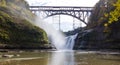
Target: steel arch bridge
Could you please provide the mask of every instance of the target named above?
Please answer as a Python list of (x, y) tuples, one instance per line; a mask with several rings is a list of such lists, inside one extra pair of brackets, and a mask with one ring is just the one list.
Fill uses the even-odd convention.
[(56, 15), (62, 15), (60, 14), (67, 15), (71, 16), (75, 18), (76, 18), (81, 21), (85, 24), (87, 25), (88, 22), (87, 22), (90, 15), (92, 13), (93, 7), (81, 7), (67, 6), (29, 6), (30, 10), (34, 13), (36, 14), (38, 12), (45, 15), (42, 17), (45, 18)]

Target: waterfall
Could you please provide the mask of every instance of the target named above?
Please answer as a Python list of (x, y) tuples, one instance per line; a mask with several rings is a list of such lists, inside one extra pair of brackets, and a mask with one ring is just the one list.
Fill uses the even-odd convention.
[(54, 29), (54, 27), (53, 27), (49, 24), (42, 21), (40, 17), (39, 16), (37, 17), (36, 18), (35, 22), (32, 22), (37, 26), (38, 26), (46, 31), (47, 34), (50, 39), (52, 44), (56, 47), (57, 50), (72, 50), (75, 42), (74, 41), (77, 36), (77, 34), (69, 36), (65, 38), (65, 37), (61, 32)]
[(63, 49), (72, 50), (74, 46), (75, 40), (78, 34), (74, 34), (76, 35), (73, 35), (66, 37), (66, 45), (64, 46), (65, 48)]

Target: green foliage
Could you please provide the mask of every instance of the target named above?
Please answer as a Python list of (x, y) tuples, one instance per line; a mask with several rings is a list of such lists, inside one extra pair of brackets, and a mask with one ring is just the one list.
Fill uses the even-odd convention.
[(7, 31), (0, 29), (0, 41), (9, 41), (9, 36)]
[(109, 22), (105, 22), (104, 26), (107, 27), (113, 23), (113, 22), (117, 22), (119, 19), (120, 15), (119, 11), (120, 13), (120, 0), (115, 0), (115, 1), (111, 3), (111, 7), (110, 5), (108, 6), (112, 8), (109, 8), (109, 11), (104, 14), (104, 16), (107, 20)]
[(7, 43), (10, 39), (9, 34), (6, 27), (10, 28), (9, 27), (11, 26), (7, 25), (11, 22), (12, 22), (11, 17), (7, 14), (4, 12), (0, 11), (0, 24), (1, 22), (0, 27), (0, 42), (5, 43)]
[[(91, 16), (90, 17), (88, 25), (88, 28), (92, 28), (97, 27), (97, 26), (102, 24), (104, 22), (101, 20), (105, 20), (104, 13), (108, 12), (107, 11), (106, 4), (103, 4), (107, 1), (103, 0), (100, 0), (95, 6), (93, 10), (93, 12)], [(110, 2), (112, 0), (108, 1)]]
[[(47, 47), (49, 45), (48, 42), (47, 33), (46, 35), (45, 31), (38, 27), (32, 24), (27, 20), (29, 19), (33, 19), (34, 17), (34, 15), (27, 9), (21, 7), (23, 6), (19, 3), (24, 2), (22, 3), (25, 7), (26, 6), (26, 2), (23, 0), (4, 0), (2, 1), (6, 1), (6, 5), (8, 6), (5, 7), (0, 5), (0, 44), (4, 44), (2, 45), (6, 44), (6, 47), (16, 47), (20, 48), (21, 47), (28, 48), (32, 48)], [(19, 5), (16, 5), (17, 4)], [(24, 18), (25, 17), (27, 18)]]
[(110, 15), (110, 17), (108, 23), (110, 24), (114, 22), (118, 21), (118, 20), (120, 16), (120, 0), (119, 0), (114, 4), (112, 5), (115, 7), (114, 11), (111, 11), (109, 15)]
[(24, 0), (11, 0), (13, 1), (8, 1), (7, 4), (7, 6), (10, 11), (9, 12), (13, 14), (11, 15), (24, 19), (33, 20), (35, 16), (36, 15), (32, 14), (28, 7), (28, 3), (27, 5)]
[(1, 16), (0, 15), (0, 20), (1, 22), (5, 22), (5, 19)]
[[(115, 7), (116, 1), (119, 1), (117, 0), (101, 0), (95, 5), (92, 15), (90, 17), (90, 22), (89, 20), (88, 28), (92, 28), (96, 27), (100, 25), (105, 26), (105, 27), (109, 25), (110, 22), (111, 24), (111, 21), (116, 20), (117, 20), (116, 17), (116, 16), (120, 15), (118, 14), (113, 10), (115, 10), (116, 6)], [(107, 21), (110, 20), (109, 22)], [(114, 7), (113, 5), (114, 3)], [(116, 11), (117, 11), (117, 10), (116, 9)], [(113, 12), (114, 11), (114, 14)]]
[(6, 1), (4, 0), (0, 0), (0, 6), (6, 6)]
[[(105, 23), (104, 24), (105, 28), (104, 31), (107, 32), (109, 31), (109, 33), (113, 31), (112, 30), (110, 26), (114, 23), (118, 22), (120, 21), (118, 21), (120, 17), (120, 12), (119, 14), (120, 10), (120, 0), (116, 0), (113, 2), (112, 2), (111, 6), (112, 4), (110, 11), (104, 14), (105, 18), (107, 19)], [(111, 30), (111, 31), (110, 32), (110, 30)]]
[[(88, 25), (88, 29), (96, 29), (98, 31), (97, 34), (101, 35), (97, 37), (101, 38), (100, 37), (103, 39), (103, 43), (101, 40), (98, 44), (97, 42), (98, 45), (100, 43), (101, 46), (105, 46), (105, 48), (116, 48), (120, 49), (120, 40), (119, 42), (120, 38), (120, 29), (119, 31), (120, 27), (120, 0), (100, 0), (96, 5), (90, 18), (90, 20)], [(94, 43), (96, 44), (96, 40)]]
[(0, 11), (0, 16), (1, 16), (7, 19), (8, 18), (10, 18), (10, 16), (6, 13), (2, 11)]

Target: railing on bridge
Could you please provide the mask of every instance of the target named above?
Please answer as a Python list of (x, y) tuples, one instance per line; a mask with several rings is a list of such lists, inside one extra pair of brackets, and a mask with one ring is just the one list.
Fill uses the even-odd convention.
[(64, 10), (71, 11), (87, 11), (91, 12), (93, 9), (93, 7), (80, 7), (68, 6), (30, 6), (30, 10), (33, 11), (39, 11), (37, 10), (43, 11), (47, 11), (54, 10), (59, 11), (57, 10), (62, 11), (66, 11)]
[(87, 25), (88, 21), (88, 19), (93, 9), (93, 7), (83, 7), (69, 6), (31, 6), (29, 7), (32, 12), (36, 13), (37, 12), (41, 13), (41, 16), (43, 13), (45, 18), (51, 16), (64, 14), (62, 15), (68, 15), (73, 17), (76, 18), (81, 21), (85, 24)]

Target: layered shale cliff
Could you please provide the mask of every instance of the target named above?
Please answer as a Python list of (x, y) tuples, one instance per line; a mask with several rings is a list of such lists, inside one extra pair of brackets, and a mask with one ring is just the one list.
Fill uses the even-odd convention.
[(47, 35), (44, 30), (34, 25), (35, 24), (30, 23), (30, 21), (34, 22), (35, 17), (36, 16), (29, 11), (29, 6), (26, 1), (22, 0), (0, 0), (0, 48), (47, 48), (49, 47)]
[(100, 0), (95, 6), (89, 20), (88, 26), (84, 29), (86, 30), (80, 32), (76, 40), (76, 43), (74, 49), (116, 49), (120, 50), (120, 13), (119, 15), (120, 11), (120, 0)]

